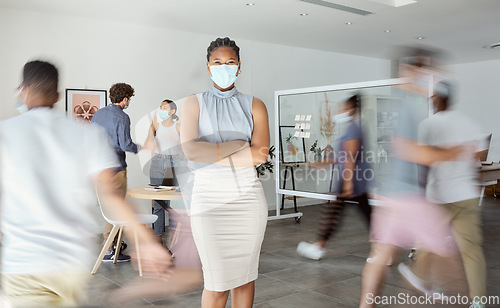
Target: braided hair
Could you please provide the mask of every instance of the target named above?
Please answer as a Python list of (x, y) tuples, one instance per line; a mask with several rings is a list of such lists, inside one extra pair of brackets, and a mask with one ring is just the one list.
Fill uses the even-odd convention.
[(238, 61), (240, 61), (240, 57), (239, 53), (240, 49), (236, 44), (235, 41), (231, 40), (228, 36), (224, 38), (218, 38), (210, 43), (209, 47), (207, 49), (207, 61), (210, 61), (210, 57), (213, 51), (218, 48), (221, 47), (226, 47), (230, 48), (236, 53)]

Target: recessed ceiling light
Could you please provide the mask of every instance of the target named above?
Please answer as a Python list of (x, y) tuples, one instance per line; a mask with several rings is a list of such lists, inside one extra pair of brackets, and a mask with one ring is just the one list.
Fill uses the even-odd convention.
[(306, 13), (301, 13), (300, 16), (308, 16), (308, 14)]
[(254, 3), (248, 3), (245, 5), (249, 6), (253, 6), (256, 4)]
[(352, 25), (352, 22), (347, 22), (344, 24), (348, 25)]
[(495, 43), (487, 46), (487, 48), (492, 49), (500, 49), (500, 41), (499, 43)]
[(421, 36), (420, 36), (415, 39), (422, 40), (426, 38), (422, 36)]
[(391, 31), (392, 30), (388, 29), (383, 32), (387, 33), (390, 33)]

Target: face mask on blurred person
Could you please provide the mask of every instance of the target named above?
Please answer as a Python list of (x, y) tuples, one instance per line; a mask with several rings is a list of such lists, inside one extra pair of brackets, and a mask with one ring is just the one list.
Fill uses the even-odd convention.
[(18, 92), (16, 96), (16, 102), (15, 106), (17, 110), (20, 114), (27, 112), (29, 110), (26, 104), (26, 98), (28, 93), (25, 94), (27, 95), (23, 98), (21, 98), (21, 94), (23, 89), (22, 87)]
[(353, 118), (353, 116), (349, 115), (349, 111), (334, 115), (333, 118), (334, 122), (338, 123), (339, 124), (348, 122), (352, 120)]
[(162, 120), (166, 120), (170, 118), (170, 116), (169, 112), (162, 110), (160, 110), (158, 114), (161, 119)]
[(238, 71), (238, 65), (227, 65), (214, 65), (210, 66), (211, 79), (212, 79), (214, 83), (218, 85), (221, 89), (225, 89), (230, 87), (236, 81), (237, 77), (236, 75)]

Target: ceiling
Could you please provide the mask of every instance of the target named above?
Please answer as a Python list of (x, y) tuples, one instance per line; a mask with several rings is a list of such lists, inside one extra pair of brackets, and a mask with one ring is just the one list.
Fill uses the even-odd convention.
[[(296, 0), (87, 0), (83, 1), (71, 0), (0, 0), (1, 7), (110, 20), (220, 36), (224, 36), (315, 49), (372, 57), (391, 58), (393, 47), (398, 45), (423, 44), (441, 48), (450, 53), (450, 63), (459, 63), (500, 59), (500, 48), (494, 50), (484, 47), (494, 43), (500, 43), (500, 0), (419, 0), (412, 4), (397, 7), (381, 3), (413, 2), (409, 0), (322, 0), (374, 13), (364, 16)], [(421, 41), (416, 37), (425, 37)]]

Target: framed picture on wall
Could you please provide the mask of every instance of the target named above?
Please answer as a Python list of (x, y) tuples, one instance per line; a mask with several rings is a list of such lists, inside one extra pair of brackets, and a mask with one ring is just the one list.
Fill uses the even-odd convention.
[(304, 136), (304, 130), (300, 129), (296, 129), (295, 126), (279, 126), (280, 137), (280, 147), (281, 159), (283, 163), (293, 163), (306, 162), (306, 158)]
[(95, 112), (101, 108), (107, 106), (107, 90), (76, 89), (66, 89), (66, 111), (67, 115), (76, 120), (82, 122), (86, 123), (90, 123)]

